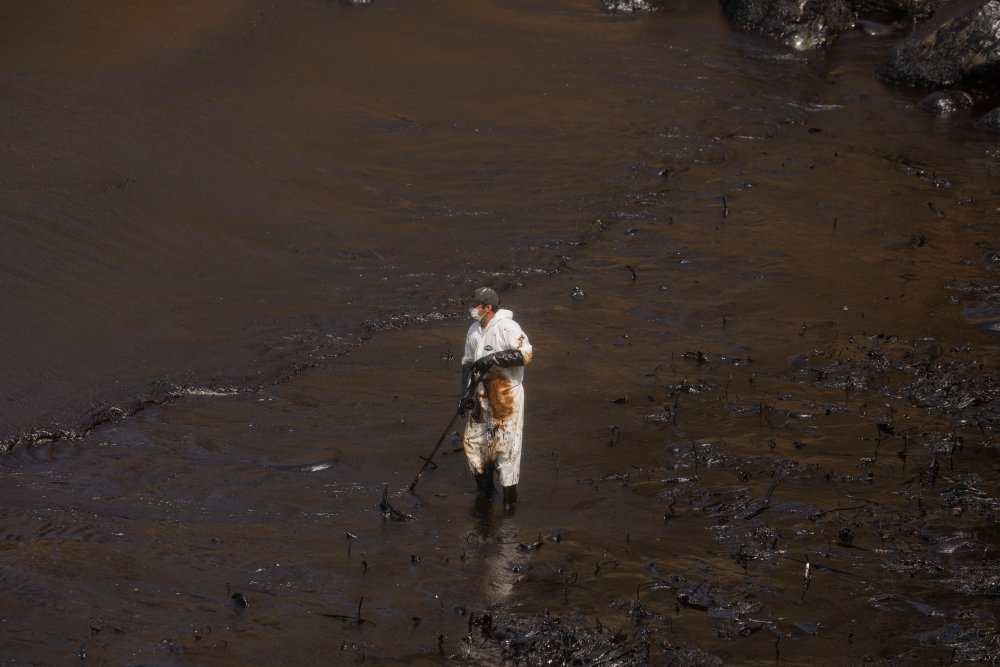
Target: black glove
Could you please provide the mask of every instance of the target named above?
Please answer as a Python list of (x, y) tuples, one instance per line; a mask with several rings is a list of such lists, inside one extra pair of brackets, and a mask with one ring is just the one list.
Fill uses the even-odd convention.
[(481, 373), (477, 372), (473, 363), (470, 362), (462, 365), (462, 398), (460, 399), (458, 407), (459, 415), (464, 418), (468, 412), (474, 409), (476, 405), (475, 392), (475, 387), (479, 382), (481, 378)]
[(458, 412), (463, 419), (468, 412), (473, 410), (476, 405), (475, 397), (471, 394), (459, 400)]
[(473, 364), (472, 369), (473, 373), (477, 373), (482, 376), (494, 366), (505, 368), (520, 366), (524, 366), (524, 358), (522, 352), (517, 349), (512, 349), (492, 353), (479, 359)]

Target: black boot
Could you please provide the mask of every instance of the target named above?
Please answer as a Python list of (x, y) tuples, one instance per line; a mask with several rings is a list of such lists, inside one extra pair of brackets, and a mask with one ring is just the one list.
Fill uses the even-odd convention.
[(475, 474), (474, 477), (476, 484), (477, 494), (489, 497), (493, 496), (494, 487), (491, 473)]
[(517, 503), (517, 485), (503, 486), (503, 502), (506, 507), (510, 507)]

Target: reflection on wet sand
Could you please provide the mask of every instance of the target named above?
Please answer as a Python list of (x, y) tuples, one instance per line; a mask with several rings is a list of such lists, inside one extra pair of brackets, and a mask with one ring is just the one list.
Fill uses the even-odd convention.
[(510, 598), (519, 576), (516, 558), (519, 530), (515, 508), (506, 509), (494, 499), (478, 493), (471, 507), (472, 528), (469, 535), (476, 545), (474, 553), (477, 557), (473, 564), (471, 575), (481, 582), (483, 595), (482, 608), (494, 610), (504, 608), (511, 603)]

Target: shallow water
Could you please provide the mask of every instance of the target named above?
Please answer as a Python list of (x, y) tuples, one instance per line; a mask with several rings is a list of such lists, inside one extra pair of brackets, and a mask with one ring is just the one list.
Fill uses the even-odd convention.
[[(973, 660), (996, 643), (998, 464), (996, 445), (997, 141), (972, 129), (972, 115), (931, 116), (916, 108), (921, 92), (884, 87), (871, 74), (890, 43), (851, 33), (824, 54), (798, 55), (730, 29), (715, 3), (673, 2), (647, 18), (608, 17), (588, 2), (465, 2), (282, 5), (212, 2), (185, 9), (147, 3), (39, 9), (25, 2), (0, 8), (5, 161), (0, 166), (3, 399), (0, 403), (0, 653), (9, 664), (121, 663), (502, 663), (505, 648), (471, 623), (484, 613), (573, 618), (630, 636), (650, 630), (652, 664), (666, 663), (673, 647), (695, 647), (728, 663), (825, 665), (833, 651), (850, 664)], [(526, 450), (518, 510), (477, 506), (465, 464), (451, 437), (413, 495), (406, 489), (453, 414), (464, 329), (461, 295), (483, 283), (495, 284), (536, 347), (527, 378)], [(411, 521), (384, 518), (379, 504), (385, 498)]]

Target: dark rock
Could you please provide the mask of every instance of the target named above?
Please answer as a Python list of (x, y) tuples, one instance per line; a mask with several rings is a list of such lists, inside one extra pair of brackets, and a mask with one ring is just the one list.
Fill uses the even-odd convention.
[(798, 50), (811, 50), (830, 44), (843, 32), (857, 26), (872, 36), (887, 36), (901, 27), (900, 20), (921, 21), (933, 15), (941, 7), (955, 0), (720, 0), (723, 9), (738, 28), (750, 32), (757, 32)]
[(840, 32), (852, 28), (856, 17), (848, 0), (720, 0), (723, 9), (738, 28), (745, 31), (758, 32), (770, 38), (781, 42), (797, 50), (811, 50), (830, 44)]
[(925, 20), (934, 14), (939, 8), (948, 4), (953, 0), (853, 0), (852, 5), (859, 16), (874, 18), (886, 16), (901, 17), (908, 17), (918, 21)]
[(919, 102), (920, 108), (929, 111), (940, 114), (951, 113), (958, 110), (970, 108), (973, 104), (973, 97), (964, 91), (938, 91), (928, 96)]
[(961, 2), (954, 6), (954, 10), (946, 15), (937, 15), (919, 31), (896, 45), (878, 69), (878, 75), (885, 80), (915, 87), (941, 87), (961, 84), (986, 90), (995, 89), (1000, 81), (1000, 0), (979, 1), (975, 2)]
[(1000, 132), (1000, 107), (998, 107), (989, 112), (985, 115), (976, 123), (975, 127), (979, 129), (995, 131), (996, 132)]
[(607, 13), (616, 14), (639, 13), (646, 13), (655, 11), (656, 7), (647, 0), (600, 0), (600, 5), (602, 10)]

